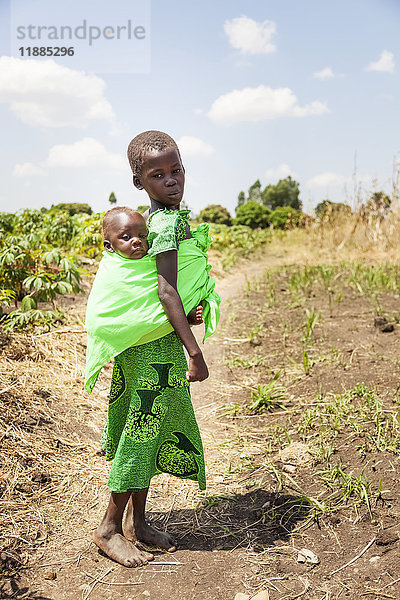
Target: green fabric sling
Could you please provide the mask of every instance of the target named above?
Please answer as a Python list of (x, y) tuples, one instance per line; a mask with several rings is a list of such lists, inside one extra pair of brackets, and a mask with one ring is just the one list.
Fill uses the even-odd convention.
[[(158, 297), (158, 289), (156, 259), (147, 255), (139, 260), (126, 259), (115, 253), (104, 252), (88, 301), (86, 315), (87, 345), (85, 389), (91, 392), (104, 365), (129, 347), (141, 345), (160, 338), (170, 333), (173, 329), (166, 316)], [(186, 314), (198, 304), (203, 303), (203, 317), (205, 324), (205, 333), (203, 341), (215, 331), (220, 315), (219, 306), (221, 297), (214, 291), (215, 283), (208, 273), (211, 267), (208, 263), (207, 250), (211, 242), (208, 236), (208, 224), (201, 224), (192, 232), (193, 238), (181, 241), (178, 252), (178, 277), (177, 284)]]

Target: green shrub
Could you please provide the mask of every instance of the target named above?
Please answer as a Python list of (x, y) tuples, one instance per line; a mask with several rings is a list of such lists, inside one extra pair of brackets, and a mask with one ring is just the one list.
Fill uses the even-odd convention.
[(12, 213), (0, 212), (0, 235), (4, 235), (8, 233), (12, 233), (16, 217), (16, 215)]
[(260, 228), (264, 228), (269, 227), (271, 211), (265, 206), (251, 200), (237, 208), (236, 213), (235, 225), (243, 225), (253, 229)]
[(324, 219), (328, 220), (333, 217), (337, 216), (338, 214), (351, 215), (351, 207), (343, 203), (339, 203), (328, 200), (325, 200), (319, 203), (318, 203), (314, 210), (316, 217), (320, 219)]
[(146, 212), (150, 207), (149, 205), (138, 205), (136, 209), (136, 211), (141, 213), (142, 214)]
[(204, 222), (221, 224), (230, 225), (232, 224), (232, 218), (228, 210), (224, 207), (216, 204), (212, 204), (207, 206), (200, 212), (199, 219)]
[(91, 215), (93, 211), (90, 206), (86, 203), (61, 203), (56, 205), (52, 205), (50, 210), (53, 211), (57, 210), (58, 211), (64, 211), (68, 212), (70, 216), (80, 213), (85, 213)]
[(274, 228), (279, 229), (290, 229), (295, 227), (299, 225), (301, 214), (300, 212), (289, 206), (281, 206), (283, 207), (278, 207), (272, 212), (270, 216), (270, 220)]

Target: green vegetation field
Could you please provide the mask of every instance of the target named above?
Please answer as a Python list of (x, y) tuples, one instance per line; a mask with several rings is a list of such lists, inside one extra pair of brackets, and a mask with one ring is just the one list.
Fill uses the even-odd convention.
[[(102, 253), (101, 221), (103, 214), (89, 214), (82, 212), (71, 214), (65, 210), (55, 209), (43, 210), (24, 210), (20, 214), (0, 213), (0, 307), (4, 311), (2, 322), (4, 330), (22, 330), (32, 327), (49, 327), (66, 321), (66, 315), (59, 302), (61, 296), (83, 293), (82, 280), (88, 273), (87, 266), (92, 272)], [(211, 223), (211, 233), (213, 240), (213, 248), (217, 254), (217, 259), (223, 270), (232, 267), (238, 258), (247, 256), (257, 248), (263, 246), (271, 237), (268, 229), (255, 230), (243, 225), (230, 226)]]

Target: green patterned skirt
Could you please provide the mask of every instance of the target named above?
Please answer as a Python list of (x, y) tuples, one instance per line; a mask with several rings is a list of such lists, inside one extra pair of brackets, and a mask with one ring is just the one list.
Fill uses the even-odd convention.
[(137, 491), (149, 487), (151, 478), (158, 473), (164, 472), (186, 479), (197, 481), (201, 490), (206, 488), (203, 447), (190, 396), (189, 384), (186, 379), (187, 364), (181, 341), (174, 331), (164, 337), (146, 344), (129, 348), (115, 358), (109, 401), (108, 416), (102, 439), (102, 445), (106, 452), (106, 460), (113, 461), (107, 486), (114, 492)]

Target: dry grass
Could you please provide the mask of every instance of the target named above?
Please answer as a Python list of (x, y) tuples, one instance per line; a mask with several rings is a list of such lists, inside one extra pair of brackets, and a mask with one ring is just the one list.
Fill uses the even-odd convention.
[[(0, 515), (2, 531), (0, 546), (2, 567), (11, 570), (24, 562), (33, 549), (43, 543), (48, 531), (58, 527), (60, 522), (68, 522), (75, 507), (72, 499), (78, 494), (82, 494), (87, 486), (93, 487), (104, 485), (105, 469), (102, 463), (96, 459), (96, 451), (100, 450), (91, 440), (92, 436), (87, 436), (87, 442), (76, 432), (83, 430), (78, 416), (86, 408), (99, 412), (100, 407), (99, 396), (82, 398), (85, 353), (84, 334), (72, 333), (63, 333), (56, 331), (47, 335), (2, 334), (0, 341), (2, 348), (0, 363)], [(87, 429), (98, 429), (97, 423), (85, 423)]]
[(281, 232), (275, 232), (268, 252), (285, 257), (285, 261), (294, 264), (312, 264), (327, 262), (349, 261), (353, 260), (373, 262), (387, 262), (398, 263), (400, 259), (400, 208), (396, 208), (384, 218), (375, 217), (372, 213), (364, 217), (358, 213), (350, 214), (339, 214), (320, 222), (316, 221), (304, 229), (297, 229)]

